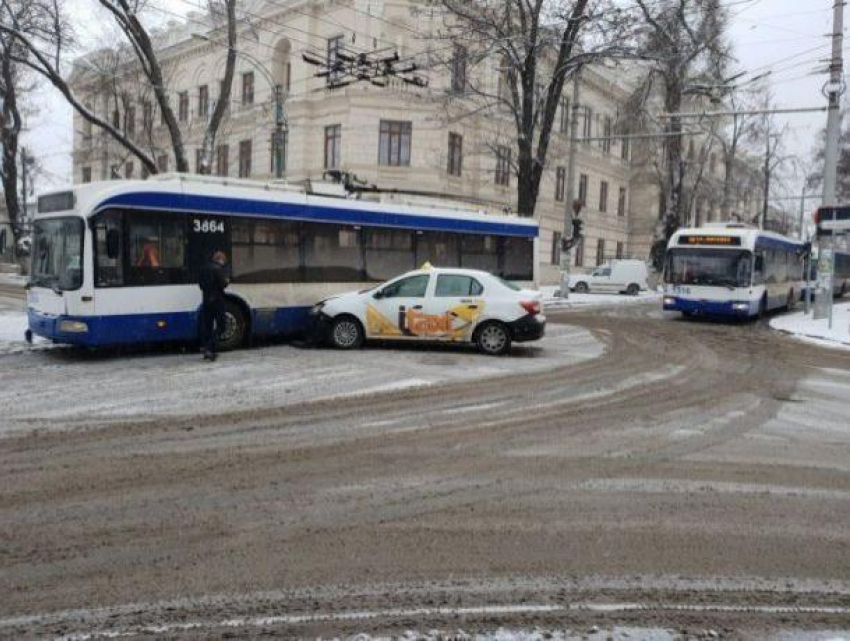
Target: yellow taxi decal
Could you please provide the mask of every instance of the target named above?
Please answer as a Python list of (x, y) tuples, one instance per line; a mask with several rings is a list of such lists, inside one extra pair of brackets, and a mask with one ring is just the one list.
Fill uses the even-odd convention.
[(367, 332), (372, 335), (401, 336), (402, 332), (395, 324), (384, 316), (376, 309), (372, 305), (368, 305), (366, 310)]
[(421, 310), (407, 309), (403, 306), (399, 308), (398, 318), (395, 322), (390, 320), (371, 305), (367, 305), (367, 330), (371, 335), (439, 338), (453, 340), (463, 340), (476, 320), (480, 317), (484, 309), (484, 301), (478, 300), (471, 303), (457, 305), (443, 314), (427, 314)]

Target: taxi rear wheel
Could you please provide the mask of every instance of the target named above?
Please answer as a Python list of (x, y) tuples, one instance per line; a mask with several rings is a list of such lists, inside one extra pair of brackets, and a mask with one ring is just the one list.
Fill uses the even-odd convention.
[(362, 346), (364, 339), (364, 331), (362, 326), (359, 321), (355, 317), (344, 315), (334, 319), (329, 331), (328, 338), (330, 343), (334, 348), (346, 350), (356, 349)]
[(475, 342), (479, 350), (484, 354), (496, 356), (505, 354), (510, 350), (511, 344), (511, 338), (509, 330), (504, 324), (494, 321), (488, 321), (481, 325), (476, 332)]

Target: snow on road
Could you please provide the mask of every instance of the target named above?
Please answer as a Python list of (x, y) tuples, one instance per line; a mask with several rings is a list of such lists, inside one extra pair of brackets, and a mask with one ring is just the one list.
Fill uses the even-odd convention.
[(846, 303), (836, 303), (834, 307), (833, 328), (829, 328), (828, 320), (814, 320), (812, 315), (807, 315), (803, 312), (799, 312), (781, 315), (774, 318), (770, 321), (770, 325), (773, 329), (787, 333), (803, 341), (823, 346), (850, 350), (850, 302)]
[(554, 296), (559, 287), (549, 286), (540, 288), (543, 298), (544, 310), (550, 310), (610, 306), (631, 305), (649, 302), (660, 301), (661, 294), (651, 291), (642, 292), (637, 296), (631, 296), (613, 293), (597, 293), (591, 292), (586, 294), (570, 292), (567, 300)]
[(543, 341), (516, 345), (510, 357), (486, 357), (467, 347), (419, 345), (403, 346), (375, 346), (349, 353), (325, 349), (302, 349), (289, 345), (268, 345), (224, 354), (214, 363), (204, 362), (198, 353), (185, 353), (178, 347), (152, 350), (89, 352), (70, 348), (32, 350), (21, 340), (25, 322), (21, 313), (0, 313), (0, 406), (6, 408), (0, 422), (0, 434), (21, 430), (84, 427), (113, 419), (142, 419), (166, 415), (214, 415), (223, 411), (282, 406), (306, 401), (378, 393), (388, 394), (411, 388), (546, 370), (601, 356), (604, 347), (590, 332), (575, 327), (551, 324)]

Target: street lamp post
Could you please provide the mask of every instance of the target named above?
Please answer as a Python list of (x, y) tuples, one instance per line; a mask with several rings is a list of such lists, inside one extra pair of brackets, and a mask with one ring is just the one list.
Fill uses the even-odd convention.
[[(242, 50), (234, 48), (235, 53), (249, 61), (265, 78), (273, 92), (275, 107), (275, 126), (272, 138), (275, 178), (283, 179), (284, 160), (283, 153), (285, 137), (288, 130), (284, 101), (285, 97), (282, 85), (276, 82), (266, 66), (252, 55)], [(192, 37), (198, 40), (220, 45), (228, 49), (233, 48), (202, 34), (193, 32)]]

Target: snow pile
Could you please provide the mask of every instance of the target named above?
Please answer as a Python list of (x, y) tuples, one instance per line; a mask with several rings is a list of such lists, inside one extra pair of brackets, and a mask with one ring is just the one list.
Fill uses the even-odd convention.
[(843, 303), (834, 305), (833, 324), (832, 330), (828, 326), (828, 320), (814, 320), (812, 315), (806, 315), (803, 311), (779, 316), (770, 320), (770, 325), (773, 329), (790, 334), (804, 341), (823, 346), (845, 349), (850, 349), (850, 303)]
[(0, 355), (18, 353), (36, 347), (42, 349), (56, 347), (53, 343), (40, 337), (34, 337), (33, 342), (33, 346), (28, 345), (24, 338), (24, 334), (28, 326), (27, 316), (23, 313), (19, 312), (10, 312), (0, 311)]
[(570, 292), (567, 299), (556, 297), (556, 293), (560, 288), (556, 286), (540, 287), (543, 298), (544, 310), (551, 310), (587, 307), (597, 307), (636, 304), (660, 300), (660, 294), (652, 291), (643, 291), (637, 296), (629, 296), (624, 294), (608, 293), (578, 293)]
[(8, 273), (0, 272), (0, 283), (5, 284), (23, 287), (28, 282), (28, 277), (18, 274), (12, 273)]

